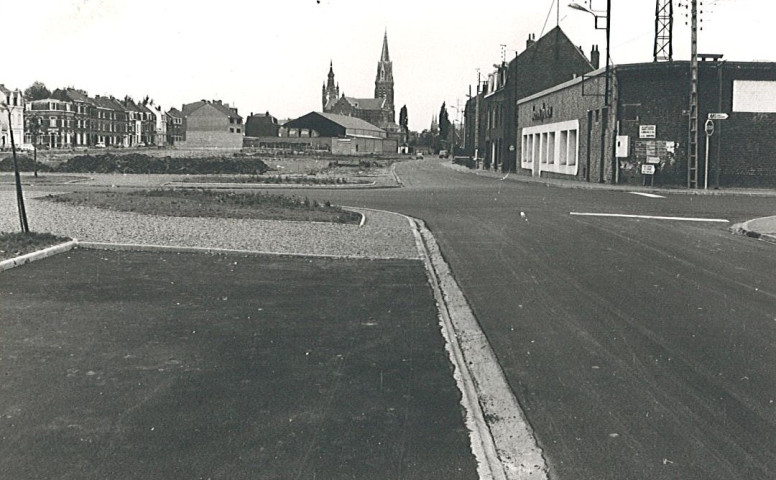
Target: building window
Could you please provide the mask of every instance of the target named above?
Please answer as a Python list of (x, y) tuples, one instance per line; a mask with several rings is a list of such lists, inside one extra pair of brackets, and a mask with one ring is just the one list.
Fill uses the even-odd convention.
[(521, 149), (521, 167), (535, 170), (535, 163), (538, 162), (538, 170), (570, 175), (578, 175), (578, 136), (579, 120), (574, 120), (525, 128), (522, 130)]
[(234, 128), (229, 127), (231, 128), (229, 128), (230, 133), (234, 133)]

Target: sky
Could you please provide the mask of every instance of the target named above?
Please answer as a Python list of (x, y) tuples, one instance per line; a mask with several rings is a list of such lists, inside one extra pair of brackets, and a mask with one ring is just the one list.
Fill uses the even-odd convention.
[[(371, 99), (383, 38), (386, 31), (394, 73), (396, 116), (403, 105), (407, 106), (410, 130), (426, 130), (445, 101), (451, 120), (462, 118), (467, 94), (475, 88), (478, 68), (484, 78), (503, 57), (509, 60), (524, 50), (529, 33), (539, 38), (558, 24), (588, 56), (593, 43), (605, 54), (605, 31), (595, 29), (593, 16), (567, 7), (571, 0), (527, 0), (428, 1), (424, 0), (390, 0), (384, 2), (357, 0), (0, 0), (3, 39), (10, 44), (0, 58), (0, 83), (23, 90), (39, 80), (49, 88), (76, 87), (94, 95), (149, 97), (166, 109), (202, 99), (218, 99), (237, 107), (241, 116), (268, 111), (282, 121), (321, 109), (321, 89), (332, 61), (341, 95)], [(731, 61), (776, 61), (776, 36), (772, 24), (776, 8), (774, 0), (703, 0), (698, 46), (699, 53), (721, 53)], [(652, 62), (656, 0), (612, 0), (610, 57), (614, 63)], [(674, 60), (689, 60), (690, 47), (687, 0), (674, 0)], [(605, 14), (606, 0), (578, 0)]]

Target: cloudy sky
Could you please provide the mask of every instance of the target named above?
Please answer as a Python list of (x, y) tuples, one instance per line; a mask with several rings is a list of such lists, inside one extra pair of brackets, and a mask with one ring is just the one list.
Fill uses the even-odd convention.
[[(596, 43), (604, 53), (605, 33), (594, 29), (593, 16), (568, 8), (569, 0), (560, 0), (560, 9), (554, 0), (392, 0), (384, 2), (364, 0), (107, 0), (0, 0), (3, 40), (9, 43), (1, 57), (0, 84), (25, 90), (33, 81), (41, 81), (51, 89), (73, 85), (93, 95), (150, 97), (166, 108), (202, 99), (219, 99), (237, 106), (241, 115), (268, 111), (280, 119), (293, 118), (321, 108), (321, 89), (331, 61), (342, 92), (353, 97), (372, 97), (384, 31), (388, 33), (390, 55), (393, 62), (397, 117), (400, 106), (407, 105), (411, 130), (426, 129), (444, 101), (450, 107), (463, 106), (470, 86), (475, 83), (477, 68), (485, 75), (505, 55), (508, 60), (524, 49), (529, 33), (540, 37), (558, 22), (571, 39), (586, 52)], [(723, 53), (726, 59), (776, 61), (776, 36), (772, 24), (776, 8), (774, 0), (703, 0), (699, 53)], [(611, 56), (615, 64), (652, 61), (655, 0), (612, 0)], [(689, 59), (690, 37), (685, 0), (675, 0), (674, 59)], [(606, 0), (592, 0), (593, 9), (605, 9)], [(449, 109), (450, 117), (457, 118), (457, 108)]]

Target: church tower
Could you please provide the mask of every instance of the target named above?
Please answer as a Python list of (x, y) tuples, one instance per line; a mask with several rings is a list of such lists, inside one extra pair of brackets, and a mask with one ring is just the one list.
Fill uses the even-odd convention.
[(380, 61), (378, 63), (377, 74), (375, 84), (375, 98), (385, 98), (385, 102), (384, 111), (386, 115), (385, 121), (390, 122), (395, 122), (394, 95), (394, 85), (392, 69), (392, 63), (389, 56), (387, 34), (386, 30), (383, 43)]
[(332, 107), (339, 97), (339, 87), (337, 83), (335, 86), (333, 67), (333, 62), (330, 62), (330, 68), (327, 81), (322, 90), (322, 109), (324, 113), (328, 111), (327, 107)]

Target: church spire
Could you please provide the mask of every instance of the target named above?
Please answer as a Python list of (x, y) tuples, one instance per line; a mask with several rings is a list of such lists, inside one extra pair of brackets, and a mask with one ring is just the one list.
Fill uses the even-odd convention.
[(390, 62), (389, 50), (388, 49), (387, 28), (386, 29), (384, 35), (384, 37), (380, 62)]
[(392, 63), (389, 56), (387, 34), (387, 28), (384, 35), (380, 61), (378, 62), (377, 73), (375, 83), (375, 98), (381, 98), (385, 99), (386, 118), (393, 123), (395, 118), (394, 103), (394, 83), (392, 69)]
[(327, 77), (327, 81), (323, 89), (322, 96), (323, 111), (325, 112), (336, 102), (339, 97), (339, 87), (338, 83), (335, 83), (335, 75), (333, 71), (333, 61), (330, 60), (330, 69)]

